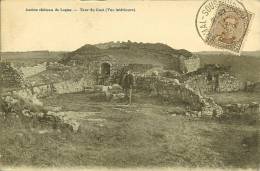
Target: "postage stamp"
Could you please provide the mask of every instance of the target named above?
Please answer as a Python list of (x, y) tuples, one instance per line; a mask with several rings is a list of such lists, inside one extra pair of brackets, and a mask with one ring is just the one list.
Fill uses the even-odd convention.
[(202, 40), (207, 44), (216, 48), (226, 50), (236, 54), (239, 54), (241, 50), (247, 34), (251, 20), (252, 20), (253, 14), (246, 9), (242, 2), (235, 0), (226, 1), (222, 0), (206, 0), (201, 6), (198, 11), (195, 22), (197, 31)]
[(208, 34), (206, 38), (206, 43), (214, 47), (229, 50), (238, 53), (240, 52), (242, 44), (247, 33), (249, 24), (252, 17), (252, 14), (249, 13), (238, 8), (230, 6), (226, 4), (221, 4), (218, 8), (214, 19), (213, 20), (211, 27)]

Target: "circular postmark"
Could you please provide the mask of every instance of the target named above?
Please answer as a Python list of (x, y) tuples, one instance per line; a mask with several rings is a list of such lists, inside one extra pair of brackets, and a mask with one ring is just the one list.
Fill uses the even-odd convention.
[[(247, 13), (247, 11), (245, 7), (240, 1), (236, 0), (206, 0), (200, 7), (197, 13), (195, 23), (197, 31), (201, 39), (205, 42), (207, 41), (207, 37), (210, 32), (212, 25), (213, 20), (214, 22), (215, 17), (220, 5), (224, 4), (235, 8), (245, 12), (246, 15)], [(247, 17), (249, 16), (244, 16)], [(225, 20), (228, 21), (230, 20)]]

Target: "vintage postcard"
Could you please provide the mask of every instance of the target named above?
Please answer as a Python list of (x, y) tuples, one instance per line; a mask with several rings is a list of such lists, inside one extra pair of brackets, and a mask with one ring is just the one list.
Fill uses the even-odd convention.
[(129, 1), (45, 0), (2, 0), (0, 8), (0, 29), (0, 171), (118, 171), (223, 170), (259, 170), (260, 162), (259, 130), (260, 114), (260, 0), (213, 0)]

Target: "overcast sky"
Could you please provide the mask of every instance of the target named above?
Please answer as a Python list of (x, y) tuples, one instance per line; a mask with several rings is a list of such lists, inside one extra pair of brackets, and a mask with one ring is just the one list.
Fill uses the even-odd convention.
[[(139, 42), (158, 42), (165, 43), (176, 49), (184, 48), (191, 51), (208, 51), (216, 49), (204, 44), (196, 32), (195, 23), (195, 19), (197, 11), (203, 2), (199, 0), (193, 1), (141, 1), (109, 2), (101, 1), (97, 2), (93, 1), (80, 1), (76, 0), (70, 1), (66, 0), (47, 0), (43, 1), (33, 0), (23, 0), (21, 3), (20, 0), (3, 0), (1, 6), (1, 51), (29, 51), (36, 50), (69, 51), (74, 50), (85, 44), (91, 44), (112, 41), (125, 41), (129, 40)], [(248, 0), (243, 3), (249, 11), (253, 12), (255, 16), (246, 39), (243, 50), (248, 51), (260, 50), (260, 2), (256, 0)], [(74, 9), (85, 8), (92, 8), (135, 8), (136, 12), (120, 13), (111, 13), (97, 12), (93, 13), (87, 12), (72, 12), (68, 13), (64, 12), (26, 12), (25, 8), (70, 8)]]

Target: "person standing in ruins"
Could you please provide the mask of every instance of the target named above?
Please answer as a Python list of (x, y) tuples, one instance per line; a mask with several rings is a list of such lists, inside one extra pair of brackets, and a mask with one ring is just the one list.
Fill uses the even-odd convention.
[(125, 74), (124, 73), (122, 80), (122, 84), (121, 82), (122, 86), (123, 90), (124, 90), (125, 98), (126, 99), (128, 100), (128, 104), (131, 104), (132, 102), (132, 91), (134, 83), (134, 77), (131, 73), (130, 70), (127, 70)]
[(159, 75), (158, 71), (153, 71), (151, 76), (152, 80), (151, 78), (150, 91), (151, 89), (150, 95), (151, 97), (156, 96), (158, 96), (159, 95), (158, 90), (158, 86), (157, 88), (158, 84), (158, 79)]

